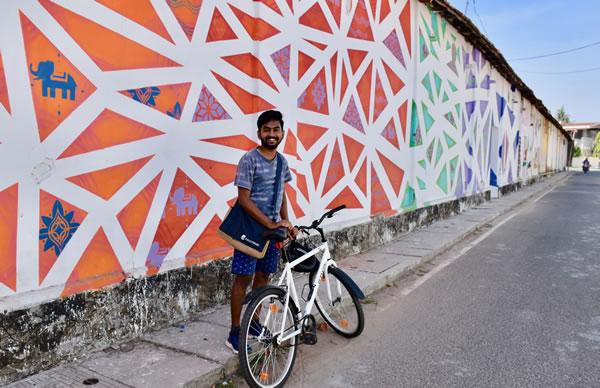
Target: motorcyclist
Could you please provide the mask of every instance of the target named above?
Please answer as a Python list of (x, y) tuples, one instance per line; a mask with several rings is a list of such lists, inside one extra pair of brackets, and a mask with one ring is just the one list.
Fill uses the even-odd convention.
[(586, 158), (583, 162), (583, 171), (586, 172), (589, 170), (590, 164), (589, 160)]

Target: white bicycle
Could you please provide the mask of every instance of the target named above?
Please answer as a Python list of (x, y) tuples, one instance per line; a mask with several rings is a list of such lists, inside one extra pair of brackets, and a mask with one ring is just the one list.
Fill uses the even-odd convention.
[[(307, 234), (309, 230), (316, 230), (321, 236), (321, 245), (311, 250), (293, 240), (286, 241), (282, 246), (281, 255), (286, 264), (277, 285), (270, 285), (254, 290), (242, 301), (247, 305), (241, 324), (239, 342), (239, 353), (241, 369), (247, 383), (252, 387), (279, 387), (284, 385), (292, 372), (299, 343), (313, 344), (317, 342), (315, 317), (311, 314), (314, 304), (326, 323), (341, 335), (351, 338), (361, 334), (364, 327), (364, 314), (359, 299), (364, 299), (364, 294), (352, 279), (339, 268), (331, 256), (323, 230), (320, 225), (325, 218), (330, 218), (337, 212), (346, 206), (342, 205), (325, 213), (319, 220), (314, 220), (310, 226), (298, 226), (299, 230)], [(300, 303), (292, 271), (309, 273), (309, 281), (304, 286), (301, 296), (306, 302), (304, 309), (300, 310)], [(286, 238), (285, 230), (271, 230), (266, 232), (264, 238), (282, 243)], [(316, 259), (319, 254), (322, 260)]]

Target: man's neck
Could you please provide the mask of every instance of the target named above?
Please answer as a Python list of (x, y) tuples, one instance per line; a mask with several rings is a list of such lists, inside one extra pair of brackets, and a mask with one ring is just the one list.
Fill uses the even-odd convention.
[(275, 158), (276, 154), (276, 149), (271, 149), (264, 147), (261, 144), (257, 149), (265, 158), (269, 160), (273, 160)]

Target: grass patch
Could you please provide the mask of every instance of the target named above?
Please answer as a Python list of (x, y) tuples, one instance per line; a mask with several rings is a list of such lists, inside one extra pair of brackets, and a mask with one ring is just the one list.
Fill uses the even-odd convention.
[(360, 303), (365, 304), (376, 304), (378, 303), (377, 300), (376, 300), (372, 298), (366, 298), (360, 301), (362, 302)]

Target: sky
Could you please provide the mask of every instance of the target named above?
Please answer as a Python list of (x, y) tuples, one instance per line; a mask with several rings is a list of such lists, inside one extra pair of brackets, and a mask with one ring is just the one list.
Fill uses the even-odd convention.
[[(600, 122), (600, 24), (598, 20), (600, 13), (600, 0), (449, 0), (450, 4), (461, 12), (466, 14), (503, 55), (515, 72), (554, 115), (559, 107), (564, 107), (572, 122)], [(523, 60), (514, 60), (521, 58), (551, 54), (581, 47), (588, 45), (593, 46), (567, 53), (537, 59)], [(590, 69), (597, 68), (597, 70), (567, 74), (539, 74), (544, 73), (570, 72)]]

